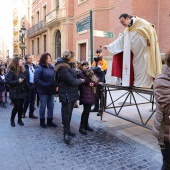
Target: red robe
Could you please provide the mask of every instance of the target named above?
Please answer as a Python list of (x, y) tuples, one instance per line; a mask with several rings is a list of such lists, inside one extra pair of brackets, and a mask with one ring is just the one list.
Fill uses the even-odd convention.
[[(122, 78), (122, 74), (123, 60), (123, 52), (120, 53), (113, 56), (112, 67), (112, 74), (110, 75), (117, 77)], [(132, 64), (133, 60), (133, 53), (131, 53), (130, 69), (130, 86), (132, 86), (134, 81), (134, 75), (133, 62)]]

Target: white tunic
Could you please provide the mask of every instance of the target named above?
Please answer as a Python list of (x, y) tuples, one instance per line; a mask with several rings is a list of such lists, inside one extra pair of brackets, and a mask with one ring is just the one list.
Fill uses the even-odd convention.
[[(122, 35), (117, 38), (114, 42), (108, 45), (106, 45), (108, 51), (112, 53), (114, 55), (119, 53), (123, 51), (127, 51), (126, 46), (128, 46), (129, 42), (130, 42), (130, 43), (129, 47), (133, 54), (133, 58), (134, 76), (134, 86), (138, 87), (151, 86), (153, 83), (153, 78), (147, 73), (148, 61), (148, 54), (147, 41), (144, 37), (140, 35), (135, 31), (129, 31), (131, 32), (124, 31)], [(126, 39), (128, 42), (124, 42), (127, 35), (125, 34), (128, 34), (128, 40)], [(125, 54), (123, 55), (127, 55), (129, 54)], [(130, 61), (130, 56), (129, 59)], [(130, 64), (129, 65), (130, 67)], [(130, 73), (129, 74), (130, 76)]]

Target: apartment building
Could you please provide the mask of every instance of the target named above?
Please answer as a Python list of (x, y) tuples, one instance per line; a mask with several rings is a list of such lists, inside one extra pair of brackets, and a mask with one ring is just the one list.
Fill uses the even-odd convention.
[[(26, 27), (27, 27), (27, 52), (32, 54), (38, 59), (43, 52), (48, 52), (52, 54), (53, 59), (60, 57), (63, 51), (69, 49), (74, 51), (76, 55), (77, 60), (90, 60), (91, 49), (90, 48), (90, 29), (85, 30), (78, 32), (77, 29), (76, 24), (86, 18), (90, 15), (90, 10), (92, 10), (93, 20), (93, 30), (97, 30), (110, 32), (114, 32), (114, 38), (93, 37), (93, 45), (94, 43), (93, 53), (95, 56), (95, 51), (99, 46), (103, 46), (110, 43), (115, 40), (124, 29), (124, 28), (119, 22), (119, 17), (121, 13), (126, 13), (143, 18), (154, 24), (156, 26), (161, 52), (164, 53), (168, 50), (170, 41), (169, 31), (170, 23), (170, 11), (169, 13), (170, 5), (169, 0), (127, 0), (129, 1), (121, 0), (52, 0), (29, 0), (28, 7), (28, 19)], [(110, 62), (112, 58), (108, 52), (104, 50), (104, 55)]]
[(13, 55), (16, 56), (20, 55), (21, 53), (19, 46), (19, 21), (20, 23), (19, 18), (17, 8), (14, 8), (13, 11)]

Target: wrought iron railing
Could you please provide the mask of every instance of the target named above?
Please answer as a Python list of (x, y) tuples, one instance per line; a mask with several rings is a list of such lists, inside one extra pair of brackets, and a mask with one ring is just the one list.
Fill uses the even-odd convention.
[(45, 20), (43, 20), (39, 22), (35, 25), (29, 29), (28, 28), (27, 35), (28, 37), (43, 29), (43, 27), (44, 29), (46, 25)]

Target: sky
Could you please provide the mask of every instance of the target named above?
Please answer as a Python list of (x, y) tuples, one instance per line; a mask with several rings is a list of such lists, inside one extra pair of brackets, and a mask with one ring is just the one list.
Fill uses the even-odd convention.
[(6, 45), (6, 47), (11, 53), (12, 55), (12, 50), (13, 46), (12, 48), (13, 38), (13, 0), (0, 0), (0, 37), (3, 38), (4, 41)]
[(8, 39), (11, 35), (10, 30), (11, 32), (11, 27), (13, 27), (12, 18), (12, 13), (13, 9), (12, 7), (13, 5), (12, 0), (0, 0), (0, 22), (1, 20), (0, 25), (0, 30), (1, 36), (5, 37), (5, 39)]

